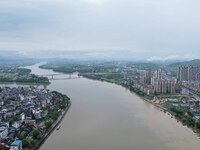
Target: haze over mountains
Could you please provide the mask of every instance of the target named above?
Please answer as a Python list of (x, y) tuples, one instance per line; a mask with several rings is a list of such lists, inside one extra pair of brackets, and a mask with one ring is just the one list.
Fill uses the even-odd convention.
[[(133, 59), (132, 56), (126, 57), (120, 57), (120, 52), (118, 53), (114, 53), (113, 51), (113, 55), (116, 55), (116, 57), (112, 57), (108, 55), (104, 57), (100, 55), (101, 56), (95, 55), (93, 54), (88, 51), (87, 53), (81, 52), (80, 51), (74, 52), (73, 51), (69, 52), (64, 52), (64, 53), (53, 51), (44, 51), (40, 53), (35, 53), (34, 55), (30, 54), (29, 55), (20, 53), (16, 51), (0, 51), (0, 64), (10, 64), (18, 62), (24, 62), (33, 63), (43, 61), (55, 62), (74, 61), (92, 61), (96, 60), (101, 61), (126, 61), (140, 63), (140, 62), (145, 63), (151, 63), (167, 65), (172, 68), (177, 67), (182, 65), (186, 65), (200, 66), (200, 59), (184, 60), (174, 59), (170, 60), (161, 60), (163, 59), (157, 60), (151, 60)], [(107, 54), (105, 51), (105, 55)]]
[(0, 50), (0, 60), (1, 62), (5, 60), (20, 60), (24, 59), (45, 60), (84, 60), (84, 61), (91, 60), (96, 60), (103, 61), (101, 60), (108, 61), (125, 61), (144, 62), (149, 62), (161, 64), (171, 64), (171, 63), (187, 61), (193, 60), (193, 57), (189, 57), (189, 55), (186, 59), (185, 57), (180, 58), (175, 56), (171, 57), (155, 57), (153, 56), (149, 58), (137, 57), (135, 56), (133, 52), (129, 51), (116, 51), (108, 50), (90, 51), (92, 50), (78, 51), (68, 51), (46, 50), (40, 51), (24, 52), (16, 51), (8, 50), (10, 51), (4, 50)]

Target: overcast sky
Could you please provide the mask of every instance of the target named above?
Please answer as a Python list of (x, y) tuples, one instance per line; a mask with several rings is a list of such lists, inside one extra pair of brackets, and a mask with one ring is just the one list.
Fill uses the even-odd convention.
[(48, 54), (48, 56), (60, 56), (73, 57), (73, 55), (78, 55), (96, 58), (104, 57), (109, 58), (114, 58), (141, 59), (150, 60), (187, 59), (200, 58), (200, 0), (0, 0), (0, 51), (16, 51), (21, 54), (35, 56), (43, 56)]

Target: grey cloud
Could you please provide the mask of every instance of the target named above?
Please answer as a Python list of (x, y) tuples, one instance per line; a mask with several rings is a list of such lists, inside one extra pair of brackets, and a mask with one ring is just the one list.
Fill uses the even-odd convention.
[[(99, 55), (103, 57), (122, 56), (125, 58), (130, 58), (130, 56), (134, 59), (140, 57), (143, 59), (154, 57), (162, 57), (173, 56), (183, 54), (188, 55), (193, 52), (196, 55), (200, 55), (200, 44), (198, 40), (200, 37), (200, 20), (199, 16), (200, 12), (199, 6), (200, 2), (196, 0), (191, 1), (185, 0), (98, 0), (25, 0), (0, 0), (0, 49), (11, 49), (25, 53), (49, 50), (60, 51), (66, 54), (71, 55), (72, 50), (75, 54), (77, 50), (85, 52), (86, 50), (95, 51), (89, 54), (92, 57)], [(127, 50), (131, 52), (127, 54)]]

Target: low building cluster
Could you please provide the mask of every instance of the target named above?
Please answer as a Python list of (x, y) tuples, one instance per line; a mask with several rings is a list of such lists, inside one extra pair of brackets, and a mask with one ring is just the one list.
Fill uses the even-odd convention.
[(6, 87), (1, 87), (0, 90), (0, 149), (21, 150), (22, 146), (22, 140), (26, 139), (31, 140), (33, 139), (32, 135), (33, 131), (37, 130), (42, 136), (45, 132), (45, 125), (44, 118), (48, 118), (49, 111), (54, 108), (55, 104), (60, 102), (59, 96), (53, 92), (45, 89), (40, 89), (33, 87), (12, 87), (14, 88)]
[(193, 97), (188, 96), (184, 95), (186, 96), (183, 96), (175, 98), (158, 98), (156, 97), (153, 101), (155, 104), (159, 104), (160, 106), (167, 107), (174, 107), (178, 109), (182, 109), (185, 110), (186, 114), (185, 115), (191, 114), (189, 115), (193, 117), (193, 119), (200, 121), (200, 101)]

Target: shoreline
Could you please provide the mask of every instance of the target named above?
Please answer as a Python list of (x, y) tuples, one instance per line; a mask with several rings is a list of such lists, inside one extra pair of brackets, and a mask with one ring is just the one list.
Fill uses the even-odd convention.
[(59, 117), (53, 124), (51, 127), (47, 132), (36, 145), (35, 147), (30, 150), (39, 150), (40, 148), (45, 142), (49, 137), (55, 130), (56, 128), (62, 121), (66, 115), (68, 111), (71, 106), (72, 102), (70, 100), (68, 105)]
[(6, 82), (8, 81), (1, 82), (0, 80), (0, 85), (6, 84), (4, 85), (9, 84), (23, 85), (49, 85), (52, 83), (50, 82), (18, 82), (12, 81), (14, 82)]

